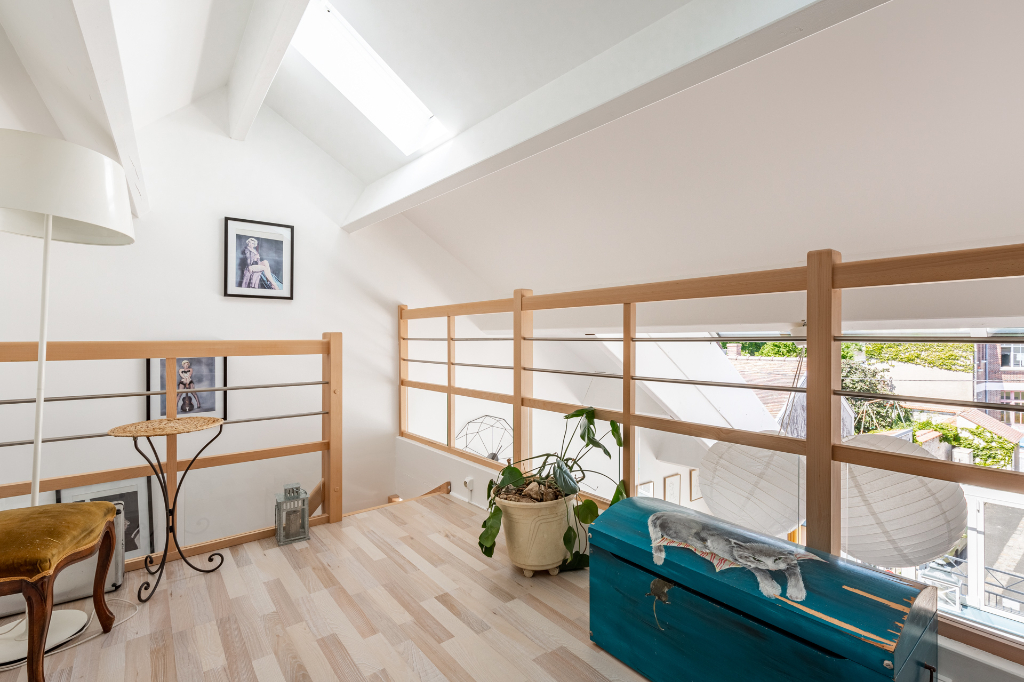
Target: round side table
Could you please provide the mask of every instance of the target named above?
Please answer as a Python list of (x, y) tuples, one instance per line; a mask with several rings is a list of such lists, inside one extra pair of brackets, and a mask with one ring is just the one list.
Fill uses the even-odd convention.
[[(174, 521), (177, 502), (185, 478), (189, 470), (199, 456), (222, 433), (224, 420), (211, 417), (187, 417), (176, 419), (160, 419), (134, 423), (109, 429), (108, 434), (115, 437), (132, 437), (135, 448), (150, 466), (161, 488), (167, 513), (165, 546), (159, 564), (154, 568), (153, 554), (146, 554), (145, 567), (148, 573), (156, 578), (152, 586), (148, 579), (140, 586), (138, 596), (139, 602), (146, 602), (152, 597), (163, 575), (169, 546), (172, 540), (182, 561), (194, 570), (205, 573), (213, 572), (220, 568), (224, 560), (220, 553), (211, 554), (207, 561), (213, 563), (216, 557), (220, 561), (212, 568), (201, 568), (191, 563), (186, 557), (180, 546)], [(173, 500), (169, 498), (166, 478), (168, 473), (164, 470), (151, 437), (178, 435), (218, 427), (217, 433), (192, 457), (178, 482)], [(145, 438), (152, 451), (152, 459), (138, 447), (139, 438)]]

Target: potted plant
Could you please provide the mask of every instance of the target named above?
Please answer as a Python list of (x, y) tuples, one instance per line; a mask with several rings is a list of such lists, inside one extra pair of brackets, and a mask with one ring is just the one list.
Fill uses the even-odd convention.
[[(591, 451), (600, 450), (610, 459), (612, 455), (596, 435), (594, 407), (587, 407), (566, 415), (566, 427), (559, 453), (547, 453), (529, 458), (530, 465), (522, 470), (510, 463), (500, 471), (497, 481), (489, 481), (487, 492), (489, 514), (482, 525), (479, 546), (484, 555), (492, 557), (498, 532), (503, 526), (507, 547), (512, 563), (523, 570), (528, 578), (537, 570), (548, 570), (553, 576), (561, 570), (578, 570), (589, 566), (586, 535), (583, 525), (592, 523), (598, 516), (598, 508), (594, 500), (579, 501), (579, 485), (589, 473), (609, 478), (603, 473), (583, 468), (579, 462)], [(617, 484), (611, 505), (628, 496), (624, 482), (608, 479)], [(572, 431), (583, 442), (574, 455), (568, 452), (576, 439), (569, 437), (569, 427), (573, 418), (578, 420)], [(610, 421), (610, 433), (621, 450), (622, 438), (618, 422)], [(576, 549), (577, 538), (583, 538), (582, 551)]]

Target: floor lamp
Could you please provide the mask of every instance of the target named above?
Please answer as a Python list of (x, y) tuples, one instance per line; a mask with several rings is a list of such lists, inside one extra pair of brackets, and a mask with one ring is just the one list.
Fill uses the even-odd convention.
[[(0, 129), (0, 231), (43, 238), (42, 280), (31, 494), (31, 506), (38, 506), (41, 470), (43, 410), (49, 288), (49, 265), (51, 241), (106, 245), (128, 245), (135, 242), (125, 175), (121, 166), (97, 152), (69, 142), (22, 131)], [(73, 610), (53, 611), (46, 644), (47, 650), (84, 630), (88, 620), (85, 613)], [(27, 656), (27, 642), (19, 634), (20, 626), (0, 634), (0, 665), (21, 647), (21, 657)]]

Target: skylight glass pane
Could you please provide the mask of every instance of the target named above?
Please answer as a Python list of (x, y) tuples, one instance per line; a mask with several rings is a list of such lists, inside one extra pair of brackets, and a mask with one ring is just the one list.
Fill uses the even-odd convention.
[(409, 155), (446, 134), (445, 128), (390, 67), (386, 64), (327, 0), (311, 0), (291, 45), (311, 64), (405, 154)]

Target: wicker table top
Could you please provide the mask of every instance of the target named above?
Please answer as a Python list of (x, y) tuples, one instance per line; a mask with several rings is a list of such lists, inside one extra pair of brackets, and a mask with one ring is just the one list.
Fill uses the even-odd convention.
[(184, 434), (204, 430), (221, 425), (225, 420), (212, 417), (186, 417), (175, 419), (159, 419), (134, 423), (113, 428), (108, 431), (108, 435), (118, 437), (131, 437), (138, 438)]

